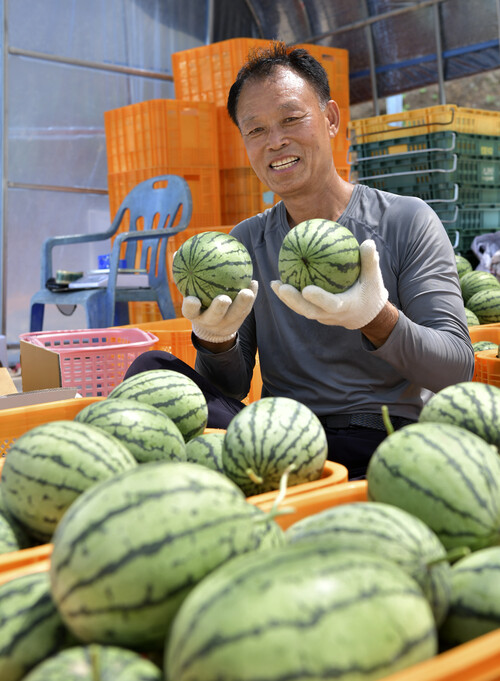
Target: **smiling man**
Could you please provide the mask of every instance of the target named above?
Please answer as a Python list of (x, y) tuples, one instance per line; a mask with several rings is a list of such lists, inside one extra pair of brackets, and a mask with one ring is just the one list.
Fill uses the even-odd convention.
[[(329, 83), (323, 67), (304, 49), (289, 49), (281, 42), (272, 42), (267, 50), (255, 51), (241, 69), (228, 95), (228, 112), (241, 133), (252, 166), (259, 179), (282, 199), (275, 206), (238, 224), (231, 232), (251, 253), (255, 280), (232, 301), (221, 295), (203, 312), (198, 298), (188, 297), (183, 302), (183, 315), (192, 321), (193, 342), (197, 348), (196, 371), (189, 374), (204, 388), (209, 404), (209, 426), (223, 428), (243, 405), (239, 401), (248, 393), (257, 350), (263, 381), (263, 396), (286, 396), (310, 406), (323, 423), (329, 444), (329, 458), (348, 467), (351, 479), (364, 476), (372, 452), (387, 435), (380, 411), (385, 404), (396, 429), (417, 420), (426, 396), (446, 386), (472, 378), (474, 360), (451, 242), (436, 213), (418, 197), (404, 197), (344, 181), (335, 168), (331, 144), (341, 125), (338, 105), (330, 97)], [(346, 293), (332, 294), (310, 285), (301, 292), (279, 281), (278, 256), (285, 235), (298, 224), (313, 218), (331, 219), (348, 228), (361, 245), (361, 275)], [(161, 367), (174, 368), (164, 353), (147, 353), (133, 364), (130, 373)]]

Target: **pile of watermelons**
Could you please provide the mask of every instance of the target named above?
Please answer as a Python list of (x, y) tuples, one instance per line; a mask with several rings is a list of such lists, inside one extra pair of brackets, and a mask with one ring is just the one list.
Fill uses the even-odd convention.
[[(471, 263), (463, 256), (456, 254), (457, 269), (469, 327), (470, 326), (500, 322), (500, 282), (494, 274), (486, 271), (472, 269)], [(477, 349), (486, 349), (482, 347)]]
[(390, 433), (373, 455), (367, 474), (368, 501), (337, 506), (301, 519), (283, 531), (275, 518), (248, 501), (249, 494), (319, 478), (326, 458), (326, 436), (316, 416), (302, 404), (285, 398), (264, 398), (242, 409), (225, 432), (205, 432), (208, 405), (192, 380), (171, 371), (142, 373), (123, 382), (108, 397), (83, 408), (74, 421), (57, 421), (32, 428), (11, 445), (0, 480), (1, 511), (26, 545), (49, 541), (53, 546), (50, 571), (28, 574), (0, 585), (0, 680), (5, 681), (97, 680), (242, 681), (253, 679), (379, 679), (500, 626), (500, 445), (500, 389), (480, 383), (464, 383), (444, 389), (429, 400), (418, 423)]

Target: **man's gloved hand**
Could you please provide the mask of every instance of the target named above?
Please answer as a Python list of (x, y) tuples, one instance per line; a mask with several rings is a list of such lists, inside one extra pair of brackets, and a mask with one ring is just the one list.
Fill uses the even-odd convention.
[(289, 307), (297, 313), (326, 325), (338, 325), (352, 330), (364, 327), (377, 316), (384, 306), (388, 299), (388, 292), (384, 285), (379, 265), (379, 257), (374, 240), (366, 240), (360, 245), (361, 269), (359, 278), (348, 290), (338, 294), (332, 294), (319, 287), (313, 285), (307, 286), (300, 292), (293, 286), (277, 281), (272, 281), (271, 286), (276, 295)]
[(182, 315), (191, 321), (194, 334), (199, 338), (208, 342), (219, 343), (227, 341), (235, 337), (238, 330), (246, 317), (252, 309), (258, 290), (258, 282), (254, 279), (248, 288), (242, 289), (237, 295), (234, 301), (227, 295), (216, 296), (207, 310), (201, 311), (201, 301), (196, 296), (188, 296), (184, 298), (182, 306)]

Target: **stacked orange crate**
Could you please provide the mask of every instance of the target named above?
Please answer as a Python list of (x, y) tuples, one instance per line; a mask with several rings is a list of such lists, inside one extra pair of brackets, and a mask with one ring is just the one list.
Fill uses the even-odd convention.
[[(268, 46), (270, 41), (245, 38), (237, 38), (172, 54), (172, 63), (176, 96), (182, 99), (189, 98), (194, 101), (208, 101), (216, 103), (219, 153), (221, 204), (221, 216), (223, 224), (234, 224), (273, 205), (279, 198), (257, 178), (250, 165), (239, 131), (227, 114), (226, 103), (229, 90), (251, 49)], [(332, 95), (341, 109), (341, 130), (332, 143), (332, 151), (340, 174), (347, 180), (348, 174), (347, 156), (348, 152), (347, 129), (349, 113), (348, 50), (306, 44), (296, 45), (307, 49), (324, 66), (329, 78)]]
[[(189, 184), (193, 201), (193, 210), (190, 227), (201, 229), (221, 222), (216, 113), (216, 106), (210, 102), (162, 99), (155, 99), (104, 112), (104, 119), (108, 168), (108, 182), (110, 214), (114, 216), (126, 194), (138, 183), (151, 177), (164, 174), (173, 174), (183, 176)], [(130, 303), (131, 322), (141, 322), (159, 320), (161, 316), (155, 303)], [(122, 229), (128, 229), (126, 217)]]

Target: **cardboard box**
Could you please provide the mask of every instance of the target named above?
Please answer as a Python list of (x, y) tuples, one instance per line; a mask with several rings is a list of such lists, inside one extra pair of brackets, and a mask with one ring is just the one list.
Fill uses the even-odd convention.
[(24, 407), (39, 404), (74, 398), (79, 396), (78, 391), (73, 388), (51, 387), (47, 389), (38, 390), (24, 391), (24, 380), (23, 383), (23, 392), (19, 393), (7, 368), (0, 368), (0, 409), (8, 409), (18, 407)]
[(24, 340), (20, 340), (20, 352), (22, 385), (23, 393), (51, 389), (62, 388), (62, 383), (60, 361), (60, 357), (59, 353), (48, 348), (38, 346)]

